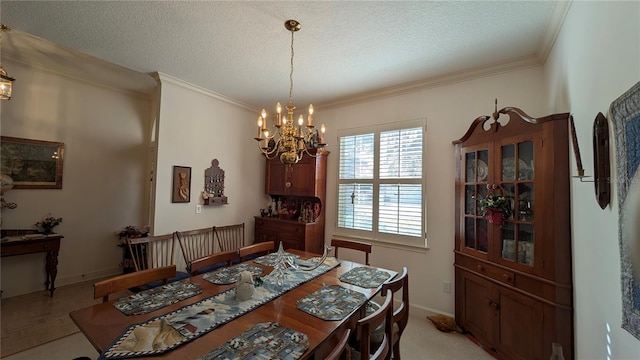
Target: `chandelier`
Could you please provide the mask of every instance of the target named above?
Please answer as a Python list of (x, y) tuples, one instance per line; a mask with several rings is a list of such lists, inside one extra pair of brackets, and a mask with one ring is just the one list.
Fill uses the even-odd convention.
[(278, 102), (276, 106), (276, 116), (273, 120), (275, 129), (271, 132), (267, 124), (267, 111), (263, 109), (257, 119), (258, 135), (255, 139), (261, 152), (269, 159), (279, 156), (280, 161), (285, 164), (293, 164), (299, 162), (305, 153), (309, 156), (315, 157), (318, 149), (325, 147), (324, 139), (325, 125), (321, 125), (319, 134), (313, 123), (313, 105), (309, 105), (306, 125), (302, 113), (295, 124), (294, 121), (294, 112), (296, 108), (293, 103), (293, 84), (294, 32), (301, 30), (301, 24), (295, 20), (287, 20), (284, 24), (285, 28), (291, 32), (291, 48), (289, 101), (286, 109), (287, 113), (283, 117), (281, 104)]
[[(10, 100), (12, 91), (12, 83), (15, 79), (10, 77), (0, 64), (0, 100)], [(0, 24), (0, 32), (7, 32), (11, 30), (9, 27), (3, 24)], [(1, 40), (1, 34), (0, 37)]]

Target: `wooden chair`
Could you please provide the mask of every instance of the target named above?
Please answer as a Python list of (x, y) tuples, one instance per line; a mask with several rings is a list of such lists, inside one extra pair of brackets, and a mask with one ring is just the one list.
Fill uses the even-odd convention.
[(217, 240), (221, 252), (237, 250), (244, 246), (245, 246), (245, 223), (240, 224), (223, 226), (216, 226), (214, 229), (215, 236)]
[(335, 257), (338, 258), (338, 248), (345, 248), (365, 252), (365, 264), (370, 266), (369, 259), (369, 255), (372, 251), (372, 245), (367, 243), (354, 241), (345, 240), (337, 239), (331, 239), (331, 245), (335, 250)]
[(214, 227), (209, 227), (195, 230), (191, 230), (179, 232), (175, 232), (184, 258), (185, 264), (189, 264), (195, 260), (215, 253), (214, 232)]
[(163, 235), (135, 238), (129, 238), (125, 240), (134, 265), (135, 271), (138, 271), (165, 266), (174, 265), (174, 255), (175, 233)]
[[(387, 290), (384, 303), (373, 313), (359, 320), (356, 326), (356, 338), (358, 347), (358, 351), (354, 351), (355, 359), (358, 359), (358, 352), (360, 360), (376, 359), (375, 360), (389, 359), (391, 351), (390, 339), (393, 310), (393, 294), (391, 290)], [(385, 330), (384, 335), (376, 348), (372, 348), (373, 344), (371, 340), (372, 333), (383, 324)]]
[(409, 317), (409, 295), (408, 272), (407, 268), (403, 267), (402, 273), (396, 278), (386, 282), (382, 286), (382, 290), (381, 292), (384, 296), (390, 290), (394, 295), (402, 289), (402, 296), (400, 305), (395, 309), (393, 310), (391, 340), (392, 350), (392, 358), (395, 360), (400, 360), (400, 339), (403, 332), (407, 325)]
[(239, 255), (237, 250), (232, 251), (228, 251), (215, 253), (195, 260), (187, 265), (187, 270), (192, 276), (197, 274), (215, 270), (215, 269), (227, 266), (231, 266), (233, 262), (239, 260)]
[(350, 359), (350, 349), (348, 346), (348, 341), (351, 334), (351, 329), (346, 329), (343, 333), (334, 349), (323, 359), (328, 360)]
[(135, 287), (152, 282), (161, 280), (165, 285), (169, 279), (176, 276), (176, 266), (172, 265), (168, 266), (144, 270), (118, 276), (98, 282), (94, 284), (94, 299), (102, 298), (103, 302), (107, 302), (110, 294)]
[(242, 261), (247, 261), (250, 257), (254, 259), (258, 255), (269, 253), (275, 249), (275, 245), (273, 241), (264, 242), (256, 243), (251, 245), (245, 246), (239, 249), (239, 256)]

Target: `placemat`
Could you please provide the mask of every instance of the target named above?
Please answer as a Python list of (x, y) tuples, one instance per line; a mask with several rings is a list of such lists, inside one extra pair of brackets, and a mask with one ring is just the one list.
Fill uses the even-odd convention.
[[(253, 259), (253, 261), (259, 264), (267, 266), (274, 266), (278, 258), (278, 256), (277, 252), (276, 252), (261, 256), (255, 259)], [(299, 255), (288, 253), (285, 255), (290, 256), (298, 260), (299, 256)]]
[(259, 323), (223, 345), (219, 348), (203, 356), (200, 360), (245, 359), (270, 359), (294, 360), (300, 358), (309, 346), (308, 335), (282, 326), (275, 322)]
[(201, 285), (182, 280), (164, 285), (137, 293), (120, 299), (112, 305), (126, 315), (139, 315), (148, 313), (191, 297), (202, 293), (203, 289)]
[(227, 267), (203, 274), (203, 279), (215, 284), (222, 285), (227, 284), (231, 284), (236, 282), (238, 278), (238, 274), (242, 271), (247, 271), (251, 272), (253, 276), (262, 275), (263, 269), (257, 266), (244, 263), (233, 265), (234, 266)]
[(340, 281), (361, 287), (366, 288), (376, 288), (379, 286), (392, 276), (387, 272), (372, 268), (364, 267), (356, 267), (341, 275), (339, 278)]
[(324, 320), (341, 320), (347, 316), (362, 305), (368, 299), (365, 295), (359, 292), (336, 285), (330, 285), (322, 288), (297, 301), (297, 308), (307, 313)]

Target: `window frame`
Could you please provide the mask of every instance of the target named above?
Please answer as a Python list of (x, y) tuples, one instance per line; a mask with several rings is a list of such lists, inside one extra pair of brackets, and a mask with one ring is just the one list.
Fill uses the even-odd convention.
[[(340, 179), (341, 160), (338, 158), (336, 177), (336, 192), (335, 196), (336, 202), (335, 208), (336, 214), (334, 233), (335, 237), (360, 240), (391, 245), (398, 245), (410, 247), (426, 248), (427, 244), (426, 237), (427, 228), (426, 217), (426, 138), (426, 119), (417, 119), (413, 120), (393, 122), (348, 129), (337, 129), (338, 154), (341, 154), (341, 141), (343, 137), (363, 135), (373, 133), (374, 155), (373, 159), (374, 169), (372, 179)], [(422, 236), (412, 236), (389, 233), (379, 231), (379, 214), (380, 186), (385, 184), (420, 184), (422, 189), (421, 209), (422, 213), (421, 220)], [(380, 136), (381, 132), (413, 128), (422, 128), (422, 169), (420, 178), (390, 178), (380, 179)], [(373, 185), (372, 226), (372, 231), (346, 228), (339, 226), (340, 206), (340, 186), (350, 184), (369, 184)]]

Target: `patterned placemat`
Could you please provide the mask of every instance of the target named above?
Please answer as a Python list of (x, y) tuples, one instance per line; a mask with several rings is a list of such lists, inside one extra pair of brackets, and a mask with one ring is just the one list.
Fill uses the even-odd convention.
[(148, 313), (180, 301), (202, 293), (203, 289), (201, 285), (193, 283), (184, 280), (162, 285), (162, 286), (147, 290), (122, 298), (113, 304), (114, 307), (126, 315), (139, 315)]
[(356, 267), (341, 275), (339, 278), (340, 281), (361, 287), (366, 288), (376, 288), (379, 286), (392, 276), (387, 272), (372, 268), (364, 267)]
[(365, 295), (359, 292), (336, 285), (326, 286), (303, 298), (297, 301), (297, 308), (312, 315), (324, 320), (340, 320), (344, 318), (356, 309), (360, 307), (367, 299)]
[[(274, 266), (275, 262), (278, 260), (278, 256), (277, 252), (276, 252), (261, 256), (253, 260), (255, 262), (262, 265), (269, 266)], [(288, 256), (290, 256), (294, 258), (294, 259), (298, 259), (299, 255), (288, 253), (285, 254)]]
[(282, 326), (275, 322), (259, 323), (223, 345), (219, 348), (211, 352), (206, 354), (198, 360), (247, 359), (271, 359), (294, 360), (300, 358), (309, 346), (308, 335)]
[(238, 278), (238, 274), (243, 271), (249, 271), (255, 276), (262, 275), (263, 269), (257, 266), (244, 263), (240, 264), (231, 266), (220, 269), (210, 272), (204, 274), (203, 279), (215, 284), (222, 285), (227, 284), (231, 284), (236, 282)]

